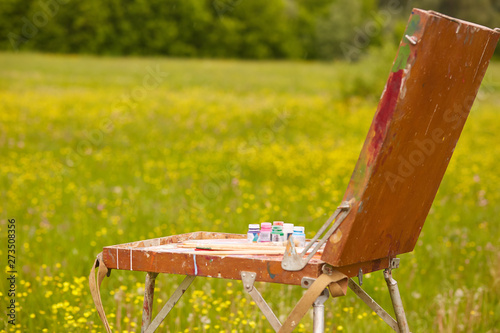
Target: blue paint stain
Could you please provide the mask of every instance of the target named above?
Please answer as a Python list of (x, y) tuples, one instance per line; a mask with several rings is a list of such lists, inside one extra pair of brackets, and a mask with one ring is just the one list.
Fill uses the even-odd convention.
[(363, 209), (363, 202), (361, 201), (358, 207), (358, 213), (361, 213)]
[(196, 260), (196, 255), (193, 255), (194, 263), (194, 275), (197, 275), (198, 274), (198, 270)]
[(270, 262), (268, 262), (267, 265), (267, 271), (269, 275), (271, 278), (272, 279), (274, 279), (276, 275), (277, 274), (272, 274), (270, 271)]

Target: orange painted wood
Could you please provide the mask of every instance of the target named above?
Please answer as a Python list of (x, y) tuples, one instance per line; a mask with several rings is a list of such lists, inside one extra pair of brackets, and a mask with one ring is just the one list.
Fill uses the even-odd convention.
[[(204, 232), (196, 232), (187, 234), (170, 236), (160, 238), (104, 247), (103, 252), (103, 259), (106, 266), (110, 269), (114, 269), (198, 276), (241, 280), (240, 271), (249, 271), (258, 273), (255, 281), (299, 285), (303, 277), (317, 278), (321, 274), (324, 263), (318, 256), (314, 257), (304, 269), (298, 272), (284, 271), (281, 267), (282, 255), (221, 255), (199, 254), (193, 249), (185, 249), (159, 250), (158, 246), (178, 243), (189, 240), (224, 239), (237, 239), (246, 240), (246, 235)], [(386, 268), (389, 264), (389, 258), (344, 267), (338, 270), (350, 277), (357, 275), (360, 268), (366, 273)], [(174, 252), (179, 250), (187, 252)]]
[(432, 12), (414, 9), (410, 18), (395, 61), (356, 166), (343, 200), (354, 202), (351, 211), (338, 230), (329, 240), (322, 256), (324, 261), (338, 267), (397, 255), (413, 250), (461, 132), (498, 41), (500, 33), (494, 30)]
[(246, 240), (246, 235), (203, 232), (197, 232), (188, 234), (170, 236), (156, 239), (105, 247), (103, 251), (103, 260), (108, 268), (116, 269), (197, 276), (241, 280), (240, 271), (249, 271), (257, 273), (256, 281), (291, 284), (300, 285), (302, 277), (310, 277), (315, 278), (320, 275), (323, 262), (319, 258), (313, 259), (309, 265), (301, 272), (293, 272), (283, 271), (281, 267), (281, 256), (251, 255), (216, 255), (196, 254), (195, 249), (181, 249), (188, 252), (183, 253), (160, 251), (156, 247), (160, 245), (173, 244), (187, 240), (206, 239), (239, 239)]

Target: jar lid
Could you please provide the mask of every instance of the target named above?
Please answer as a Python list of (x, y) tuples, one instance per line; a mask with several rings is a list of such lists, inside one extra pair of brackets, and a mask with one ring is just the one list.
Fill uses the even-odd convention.
[(260, 227), (260, 225), (258, 224), (249, 224), (249, 229), (259, 229)]
[(297, 232), (304, 233), (305, 228), (302, 226), (295, 226), (293, 229), (294, 232)]
[(271, 229), (271, 223), (269, 222), (262, 222), (261, 225), (262, 228)]
[(282, 221), (274, 221), (273, 224), (275, 226), (283, 226), (284, 224), (284, 222)]

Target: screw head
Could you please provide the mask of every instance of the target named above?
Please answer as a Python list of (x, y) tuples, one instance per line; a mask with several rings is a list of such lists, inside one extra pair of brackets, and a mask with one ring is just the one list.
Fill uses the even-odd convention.
[(333, 272), (334, 271), (333, 266), (332, 266), (328, 264), (324, 264), (322, 268), (323, 273), (328, 274), (326, 275), (331, 275)]

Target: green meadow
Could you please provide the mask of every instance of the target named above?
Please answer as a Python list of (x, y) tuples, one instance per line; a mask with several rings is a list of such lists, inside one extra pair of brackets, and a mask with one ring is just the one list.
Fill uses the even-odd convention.
[[(278, 220), (304, 225), (310, 238), (341, 201), (396, 53), (394, 49), (381, 51), (358, 63), (213, 60), (189, 60), (165, 58), (107, 58), (19, 53), (0, 53), (0, 257), (4, 272), (0, 284), (0, 332), (104, 332), (88, 290), (88, 275), (96, 255), (104, 246), (201, 230), (245, 234), (249, 223)], [(402, 265), (392, 273), (399, 284), (412, 332), (500, 332), (500, 167), (500, 62), (491, 64), (414, 251), (400, 256)], [(239, 281), (198, 278), (162, 325), (161, 332), (273, 332)], [(115, 332), (140, 332), (145, 273), (113, 270), (102, 286), (103, 304)], [(326, 302), (326, 326), (328, 332), (391, 332), (390, 328), (349, 290), (347, 296)], [(258, 288), (282, 321), (305, 291), (299, 287), (257, 283)], [(16, 325), (9, 325), (6, 308), (10, 301), (7, 260), (7, 227), (11, 218), (16, 220)], [(363, 287), (383, 306), (390, 310), (390, 299), (381, 271), (365, 275)], [(159, 311), (182, 277), (159, 275), (153, 312)], [(312, 313), (302, 320), (298, 332), (312, 332)]]

